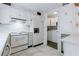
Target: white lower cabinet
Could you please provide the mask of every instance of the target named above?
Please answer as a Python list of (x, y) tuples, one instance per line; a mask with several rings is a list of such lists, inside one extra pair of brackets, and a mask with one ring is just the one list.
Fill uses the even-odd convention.
[(33, 45), (37, 45), (41, 43), (43, 43), (43, 39), (40, 38), (39, 34), (34, 34), (33, 39)]
[(26, 44), (28, 44), (28, 35), (14, 35), (16, 36), (12, 36), (11, 39), (11, 47), (14, 47)]
[(29, 46), (33, 45), (33, 33), (29, 33)]
[(21, 46), (16, 48), (12, 48), (11, 50), (11, 54), (22, 50), (26, 48), (28, 48), (28, 46), (24, 45), (25, 46)]
[(71, 35), (67, 37), (62, 39), (63, 44), (64, 56), (79, 56), (79, 34), (75, 34)]
[(29, 40), (28, 36), (28, 32), (27, 34), (17, 34), (13, 35), (15, 34), (11, 35), (11, 54), (19, 51), (24, 49), (28, 48), (28, 44), (29, 44), (28, 40)]
[(33, 44), (33, 33), (30, 32), (25, 34), (20, 34), (12, 33), (11, 36), (11, 54), (22, 50), (28, 48), (28, 46), (34, 45)]
[(64, 52), (64, 56), (79, 56), (79, 45), (67, 42), (64, 42), (63, 44)]
[(33, 45), (37, 45), (38, 43), (38, 34), (34, 34), (33, 41)]

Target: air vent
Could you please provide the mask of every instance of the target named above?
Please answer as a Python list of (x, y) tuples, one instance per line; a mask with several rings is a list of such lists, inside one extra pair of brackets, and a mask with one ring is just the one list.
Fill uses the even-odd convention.
[(70, 4), (68, 3), (63, 3), (62, 5), (64, 6)]
[(37, 12), (37, 15), (41, 16), (41, 12)]
[(11, 6), (11, 3), (1, 3), (9, 6)]

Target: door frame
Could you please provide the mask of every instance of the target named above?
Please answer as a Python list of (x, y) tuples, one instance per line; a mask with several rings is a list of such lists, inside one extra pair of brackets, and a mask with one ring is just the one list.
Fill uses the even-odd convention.
[[(59, 15), (58, 17), (58, 31), (56, 32), (58, 32), (57, 36), (58, 34), (57, 41), (58, 42), (57, 47), (58, 49), (56, 50), (61, 51), (61, 35), (60, 28), (60, 24)], [(44, 16), (44, 45), (48, 46), (47, 45), (47, 14), (48, 14), (47, 12)]]

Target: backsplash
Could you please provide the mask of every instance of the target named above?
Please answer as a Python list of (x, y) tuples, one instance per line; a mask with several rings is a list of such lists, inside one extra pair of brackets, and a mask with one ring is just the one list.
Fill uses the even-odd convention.
[(33, 32), (33, 26), (29, 25), (29, 28), (27, 24), (22, 23), (18, 22), (18, 24), (16, 21), (15, 23), (7, 24), (0, 24), (0, 32), (29, 32), (27, 31)]

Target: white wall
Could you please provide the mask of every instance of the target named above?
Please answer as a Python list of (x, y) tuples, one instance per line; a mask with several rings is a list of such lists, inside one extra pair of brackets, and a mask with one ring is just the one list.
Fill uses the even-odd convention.
[(57, 30), (51, 30), (47, 32), (47, 38), (49, 41), (57, 43)]
[[(56, 22), (58, 21), (58, 17), (51, 17), (49, 18), (48, 16), (48, 26), (56, 26)], [(51, 20), (51, 24), (50, 22)]]

